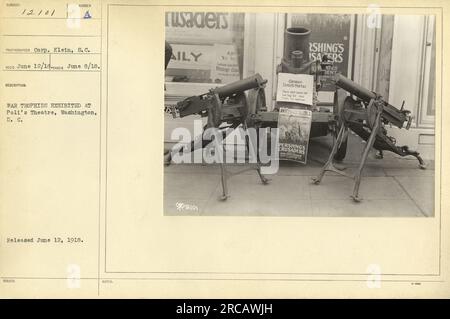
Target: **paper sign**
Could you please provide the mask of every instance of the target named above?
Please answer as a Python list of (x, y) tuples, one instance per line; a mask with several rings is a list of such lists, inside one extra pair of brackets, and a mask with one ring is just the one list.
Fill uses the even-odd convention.
[(232, 44), (215, 44), (214, 48), (216, 56), (215, 63), (211, 71), (211, 75), (214, 82), (217, 80), (221, 83), (229, 83), (240, 79), (239, 65), (238, 58), (238, 54), (236, 46)]
[(314, 79), (312, 75), (302, 74), (280, 73), (278, 75), (277, 98), (277, 102), (283, 102), (300, 103), (310, 105), (312, 105), (313, 101), (313, 91)]

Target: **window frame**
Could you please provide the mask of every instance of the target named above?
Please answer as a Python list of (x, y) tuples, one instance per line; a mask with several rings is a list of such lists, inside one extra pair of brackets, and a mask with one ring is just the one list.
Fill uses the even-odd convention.
[[(166, 102), (178, 101), (189, 96), (198, 95), (202, 94), (206, 92), (213, 87), (219, 87), (225, 85), (220, 83), (210, 83), (188, 82), (168, 82), (164, 81), (165, 85), (165, 91), (164, 98)], [(244, 13), (244, 32), (243, 36), (244, 40), (243, 51), (243, 77), (245, 77), (246, 64), (250, 63), (249, 62), (247, 57), (249, 53), (246, 51), (246, 47), (245, 43), (246, 39), (250, 37), (249, 30), (250, 25), (248, 21), (249, 19), (247, 13)], [(197, 39), (184, 41), (183, 40), (183, 44), (211, 44), (211, 42), (206, 40)], [(217, 44), (228, 44), (228, 42), (221, 39), (217, 39)], [(232, 12), (235, 13), (240, 13), (238, 12)]]

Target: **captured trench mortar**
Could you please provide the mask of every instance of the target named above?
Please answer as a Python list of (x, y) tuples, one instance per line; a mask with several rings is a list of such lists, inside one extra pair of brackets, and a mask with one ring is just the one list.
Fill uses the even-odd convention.
[[(333, 66), (332, 60), (325, 54), (319, 59), (310, 59), (310, 52), (311, 38), (312, 30), (300, 26), (287, 28), (284, 33), (284, 39), (283, 56), (280, 63), (277, 68), (277, 74), (283, 73), (294, 74), (303, 74), (312, 75), (314, 79), (313, 93), (314, 97), (312, 105), (303, 105), (295, 103), (284, 103), (276, 102), (275, 111), (278, 111), (280, 107), (308, 109), (312, 110), (312, 117), (310, 137), (315, 137), (326, 136), (331, 132), (336, 136), (340, 126), (338, 114), (346, 95), (342, 90), (338, 90), (334, 84), (330, 79), (335, 74), (331, 70)], [(347, 143), (347, 139), (344, 139), (334, 156), (334, 160), (341, 161), (346, 157)], [(319, 96), (326, 97), (328, 98), (319, 98)]]

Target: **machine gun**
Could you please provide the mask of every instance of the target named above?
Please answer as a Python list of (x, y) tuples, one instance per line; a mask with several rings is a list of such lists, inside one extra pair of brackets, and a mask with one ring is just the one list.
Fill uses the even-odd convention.
[[(169, 164), (174, 154), (182, 154), (185, 152), (192, 152), (198, 149), (207, 147), (212, 141), (203, 138), (204, 132), (211, 127), (217, 129), (224, 139), (235, 129), (241, 125), (246, 129), (255, 125), (255, 114), (266, 109), (265, 93), (264, 89), (267, 81), (262, 78), (260, 74), (255, 75), (220, 87), (210, 89), (209, 92), (196, 96), (189, 97), (171, 107), (171, 112), (174, 118), (192, 115), (199, 115), (202, 117), (207, 117), (207, 122), (203, 129), (203, 133), (191, 142), (189, 146), (182, 146), (176, 149), (173, 149), (166, 155), (165, 162)], [(223, 160), (219, 162), (221, 171), (222, 197), (225, 200), (228, 196), (227, 179), (232, 176), (243, 172), (250, 169), (255, 169), (264, 185), (268, 183), (268, 179), (263, 176), (261, 172), (261, 166), (258, 159), (256, 167), (252, 166), (238, 172), (232, 173), (226, 170)], [(247, 135), (245, 141), (247, 152), (252, 145)]]
[[(409, 150), (408, 146), (396, 146), (395, 138), (387, 136), (386, 123), (402, 129), (406, 122), (406, 130), (410, 128), (412, 118), (409, 111), (404, 109), (404, 102), (400, 110), (387, 102), (378, 94), (370, 91), (347, 78), (337, 73), (335, 79), (336, 85), (350, 93), (355, 97), (349, 96), (345, 99), (344, 103), (339, 112), (340, 120), (342, 124), (331, 152), (330, 156), (318, 175), (313, 181), (316, 185), (320, 183), (326, 171), (331, 171), (354, 179), (354, 187), (352, 197), (354, 201), (360, 202), (358, 195), (361, 178), (361, 174), (370, 150), (373, 147), (378, 150), (381, 158), (384, 150), (392, 152), (401, 156), (415, 156), (419, 162), (419, 167), (424, 170), (426, 167), (424, 162), (417, 152)], [(362, 139), (367, 141), (359, 166), (354, 176), (348, 175), (340, 170), (336, 169), (333, 164), (333, 159), (340, 145), (347, 134), (348, 128), (355, 133)]]

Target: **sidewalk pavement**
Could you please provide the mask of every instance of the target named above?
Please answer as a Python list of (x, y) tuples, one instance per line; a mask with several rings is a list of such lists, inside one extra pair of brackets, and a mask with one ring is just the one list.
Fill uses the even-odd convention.
[[(267, 176), (271, 181), (266, 185), (262, 184), (256, 172), (252, 170), (228, 178), (229, 198), (225, 201), (220, 200), (221, 194), (220, 169), (217, 164), (172, 164), (164, 168), (164, 214), (174, 216), (198, 215), (203, 216), (268, 216), (279, 217), (283, 216), (324, 217), (434, 217), (434, 161), (426, 161), (427, 169), (423, 170), (418, 167), (418, 162), (414, 157), (402, 158), (390, 152), (384, 152), (384, 159), (376, 159), (374, 149), (370, 154), (364, 170), (359, 193), (362, 199), (361, 203), (355, 203), (350, 197), (353, 187), (353, 179), (328, 172), (318, 186), (310, 182), (317, 175), (328, 156), (333, 142), (331, 137), (323, 137), (310, 140), (307, 165), (285, 161), (280, 162), (280, 167), (276, 175)], [(349, 135), (347, 155), (342, 164), (347, 167), (345, 171), (350, 174), (356, 170), (364, 145), (359, 138)], [(248, 166), (244, 164), (226, 165), (229, 171), (236, 172)]]

